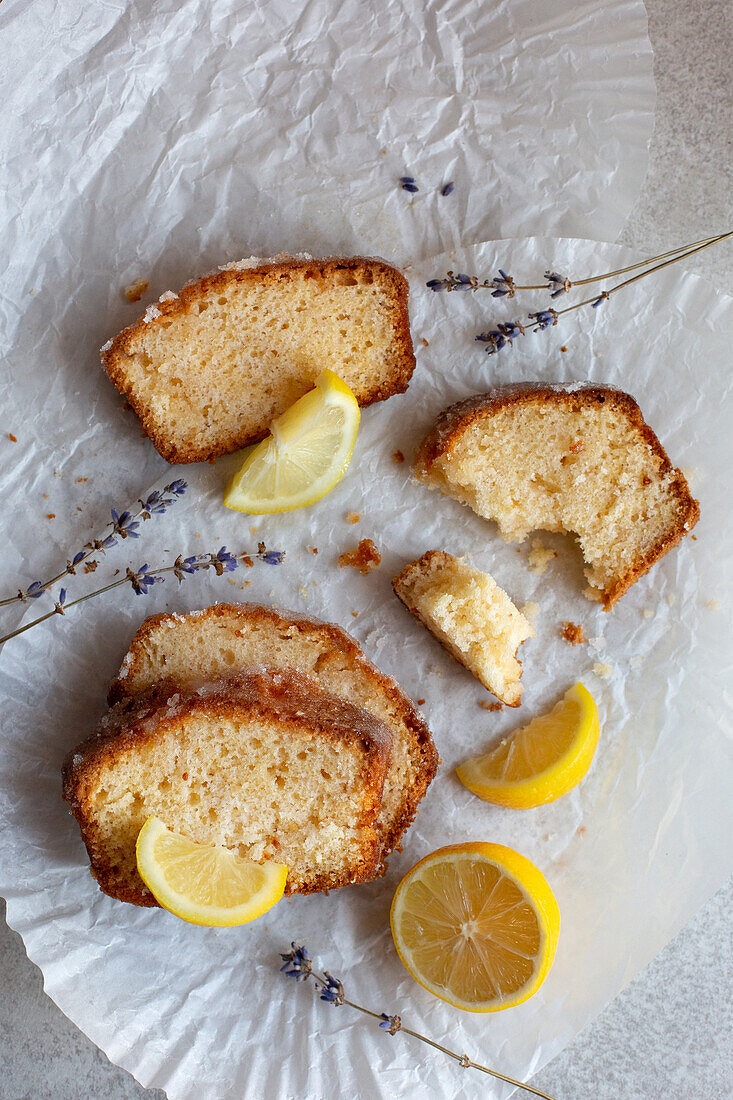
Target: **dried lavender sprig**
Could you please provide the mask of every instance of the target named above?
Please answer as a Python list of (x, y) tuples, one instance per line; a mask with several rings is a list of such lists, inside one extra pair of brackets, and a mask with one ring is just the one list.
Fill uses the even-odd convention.
[(279, 955), (285, 964), (279, 969), (298, 983), (313, 978), (320, 999), (335, 1006), (346, 1005), (379, 1021), (379, 1027), (393, 1036), (399, 1031), (409, 1035), (435, 1048), (454, 1060), (464, 1068), (472, 1068), (547, 1100), (554, 1100), (549, 1095), (534, 1087), (471, 1060), (467, 1054), (459, 1054), (404, 1025), (400, 1016), (375, 1012), (345, 997), (343, 984), (326, 971), (321, 975), (314, 971), (312, 962), (307, 949), (292, 942), (290, 951)]
[(38, 598), (47, 590), (67, 575), (75, 575), (77, 568), (87, 562), (94, 554), (103, 553), (117, 543), (118, 538), (139, 538), (139, 521), (145, 521), (153, 516), (162, 514), (184, 494), (188, 485), (183, 479), (177, 479), (161, 490), (157, 489), (152, 491), (145, 500), (138, 500), (140, 507), (134, 514), (127, 510), (120, 513), (115, 509), (111, 509), (112, 521), (107, 525), (110, 531), (104, 538), (91, 540), (66, 563), (66, 568), (58, 574), (44, 582), (38, 581), (32, 582), (25, 591), (19, 590), (15, 596), (0, 600), (0, 607), (17, 602), (24, 602)]
[[(709, 239), (693, 248), (673, 256), (593, 296), (559, 310), (550, 307), (528, 314), (531, 324), (527, 327), (534, 331), (541, 331), (555, 326), (561, 316), (588, 305), (595, 309), (610, 299), (611, 295), (649, 275), (681, 260), (691, 256), (717, 242), (733, 236), (733, 231)], [(510, 340), (503, 337), (502, 329), (512, 330), (519, 329), (511, 339), (525, 331), (519, 322), (505, 322), (486, 332), (480, 333), (476, 336), (476, 340), (486, 344), (487, 354), (494, 354), (502, 349)]]
[(505, 297), (512, 298), (517, 290), (536, 290), (545, 289), (545, 285), (531, 286), (522, 286), (515, 283), (512, 277), (499, 268), (498, 276), (480, 281), (477, 276), (449, 271), (443, 279), (431, 279), (425, 285), (434, 292), (451, 291), (463, 292), (484, 289), (491, 289), (493, 298)]
[[(728, 232), (684, 245), (647, 259), (603, 274), (572, 281), (562, 274), (549, 270), (545, 272), (546, 284), (528, 285), (516, 284), (513, 279), (499, 268), (499, 278), (481, 280), (476, 276), (449, 271), (443, 279), (430, 279), (425, 285), (434, 292), (449, 291), (475, 291), (481, 289), (491, 289), (493, 297), (513, 297), (516, 291), (549, 289), (551, 298), (555, 298), (567, 292), (574, 287), (582, 286), (611, 278), (655, 264), (659, 261), (674, 257), (668, 262), (674, 262), (729, 237), (732, 233)], [(649, 271), (659, 269), (652, 266)]]
[(70, 608), (125, 584), (130, 583), (136, 595), (144, 595), (156, 584), (165, 582), (162, 574), (173, 572), (180, 584), (186, 576), (205, 569), (213, 568), (217, 575), (233, 571), (241, 565), (252, 566), (254, 557), (269, 565), (280, 565), (285, 555), (283, 551), (269, 549), (260, 541), (256, 554), (232, 553), (224, 546), (215, 552), (184, 557), (180, 554), (171, 566), (150, 567), (147, 562), (134, 571), (128, 567), (124, 576), (71, 602), (67, 602), (65, 588), (61, 589), (53, 610), (25, 625), (1, 637), (0, 645), (18, 635), (45, 621), (56, 614), (65, 614)]

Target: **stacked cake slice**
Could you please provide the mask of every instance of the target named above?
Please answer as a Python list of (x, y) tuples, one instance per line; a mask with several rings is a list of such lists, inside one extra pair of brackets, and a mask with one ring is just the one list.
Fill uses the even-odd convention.
[(142, 905), (156, 904), (137, 874), (134, 841), (151, 813), (199, 843), (219, 843), (255, 860), (276, 859), (289, 867), (286, 893), (307, 893), (371, 879), (383, 872), (384, 861), (411, 823), (439, 762), (428, 727), (398, 685), (367, 660), (356, 641), (338, 627), (257, 605), (221, 604), (187, 615), (158, 615), (143, 622), (109, 691), (110, 709), (96, 734), (70, 755), (64, 770), (64, 794), (80, 824), (95, 876), (106, 894)]

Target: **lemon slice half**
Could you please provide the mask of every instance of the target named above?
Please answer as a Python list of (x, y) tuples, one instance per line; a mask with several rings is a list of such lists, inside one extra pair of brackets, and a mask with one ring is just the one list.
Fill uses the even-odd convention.
[(224, 495), (225, 507), (251, 514), (269, 514), (287, 511), (313, 504), (327, 494), (344, 475), (351, 459), (360, 420), (359, 404), (351, 389), (331, 370), (323, 370), (316, 380), (315, 387), (272, 422), (269, 436), (244, 452), (244, 461), (227, 486)]
[(531, 808), (554, 801), (574, 788), (588, 771), (599, 741), (599, 718), (594, 698), (580, 682), (570, 688), (550, 712), (537, 717), (505, 738), (490, 753), (473, 758), (458, 766), (456, 775), (467, 788), (487, 801), (511, 808)]
[(537, 992), (552, 964), (559, 936), (560, 914), (554, 895), (540, 870), (522, 855), (502, 845), (476, 842), (442, 848), (420, 861), (401, 881), (394, 896), (390, 917), (393, 938), (401, 960), (413, 978), (427, 990), (456, 1007), (473, 1012), (492, 1012), (518, 1005)]
[(169, 829), (159, 818), (152, 816), (147, 819), (138, 837), (136, 848), (138, 870), (144, 882), (160, 905), (182, 919), (194, 924), (225, 927), (245, 924), (255, 919), (271, 908), (283, 896), (287, 874), (287, 866), (271, 862), (260, 864), (242, 858), (220, 845), (200, 845)]

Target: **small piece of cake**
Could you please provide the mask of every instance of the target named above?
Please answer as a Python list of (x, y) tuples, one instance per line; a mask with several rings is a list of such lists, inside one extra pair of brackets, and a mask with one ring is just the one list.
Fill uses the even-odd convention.
[(508, 706), (519, 706), (523, 687), (520, 682), (522, 667), (516, 656), (520, 644), (536, 634), (534, 629), (490, 575), (472, 567), (463, 560), (445, 552), (432, 550), (408, 565), (392, 582), (397, 596), (459, 662), (463, 664), (490, 692)]
[(587, 640), (582, 626), (571, 621), (563, 621), (561, 625), (561, 635), (564, 640), (573, 646), (584, 643)]
[(392, 733), (392, 747), (378, 823), (385, 857), (391, 852), (411, 823), (437, 769), (438, 757), (426, 722), (395, 681), (381, 672), (367, 659), (356, 640), (334, 624), (325, 623), (296, 614), (254, 604), (219, 604), (187, 614), (162, 614), (145, 619), (135, 635), (108, 697), (110, 704), (148, 690), (169, 676), (182, 683), (197, 678), (213, 679), (240, 668), (262, 664), (283, 669), (293, 668), (316, 679), (324, 689), (369, 711), (386, 724)]
[(173, 682), (111, 708), (96, 733), (71, 753), (64, 767), (64, 794), (81, 828), (99, 888), (110, 896), (140, 905), (156, 905), (137, 872), (135, 845), (140, 830), (150, 814), (159, 817), (168, 827), (203, 845), (220, 844), (257, 863), (270, 859), (288, 865), (286, 893), (308, 893), (366, 881), (381, 873), (381, 844), (377, 822), (391, 742), (389, 729), (371, 714), (323, 690), (316, 681), (295, 672), (263, 668), (240, 672), (226, 679), (185, 686)]
[(568, 386), (522, 383), (475, 396), (445, 410), (419, 448), (414, 468), (417, 478), (468, 505), (481, 516), (496, 521), (503, 538), (522, 542), (532, 530), (576, 533), (587, 565), (586, 574), (591, 590), (608, 611), (632, 584), (694, 527), (700, 513), (680, 470), (673, 468), (657, 437), (644, 420), (636, 402), (625, 392), (594, 384)]
[(373, 540), (367, 538), (361, 540), (355, 549), (343, 552), (338, 559), (339, 567), (355, 567), (363, 576), (375, 570), (381, 564), (382, 556)]
[(156, 448), (167, 461), (181, 463), (213, 459), (265, 438), (272, 421), (308, 391), (324, 368), (330, 368), (352, 389), (361, 407), (405, 391), (415, 366), (407, 309), (408, 283), (399, 271), (382, 261), (362, 258), (316, 259), (303, 255), (297, 257), (255, 258), (231, 264), (175, 292), (166, 292), (136, 323), (123, 330), (101, 350), (102, 364), (115, 385), (127, 398)]

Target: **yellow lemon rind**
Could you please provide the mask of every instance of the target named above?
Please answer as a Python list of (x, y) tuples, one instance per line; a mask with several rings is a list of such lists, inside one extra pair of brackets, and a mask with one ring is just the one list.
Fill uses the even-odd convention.
[(528, 809), (551, 803), (568, 793), (580, 783), (589, 770), (599, 742), (600, 728), (597, 708), (592, 696), (582, 684), (578, 683), (565, 694), (580, 703), (582, 716), (575, 737), (563, 754), (548, 769), (518, 781), (487, 780), (482, 778), (481, 764), (491, 753), (465, 761), (456, 768), (457, 777), (465, 787), (484, 800), (507, 808)]
[[(553, 963), (559, 938), (560, 914), (558, 903), (544, 875), (530, 860), (514, 850), (503, 845), (486, 842), (468, 842), (443, 847), (425, 857), (409, 870), (399, 883), (395, 893), (390, 911), (390, 923), (393, 939), (398, 956), (412, 978), (423, 988), (440, 999), (461, 1010), (476, 1013), (491, 1013), (514, 1007), (527, 1001), (542, 985)], [(446, 995), (444, 990), (434, 987), (416, 972), (401, 946), (397, 925), (403, 888), (415, 877), (419, 869), (434, 861), (446, 858), (452, 854), (479, 854), (509, 875), (520, 888), (536, 913), (542, 937), (538, 955), (539, 963), (528, 982), (508, 997), (488, 1002), (466, 1002)]]

